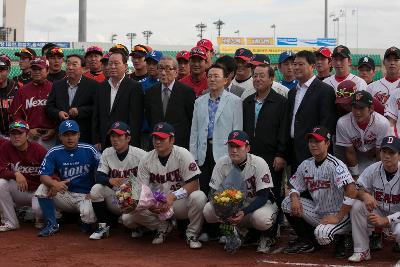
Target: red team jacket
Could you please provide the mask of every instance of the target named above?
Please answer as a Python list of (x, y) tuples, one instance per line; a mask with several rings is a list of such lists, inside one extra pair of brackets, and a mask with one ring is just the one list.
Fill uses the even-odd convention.
[(35, 128), (50, 129), (55, 129), (55, 123), (46, 115), (45, 110), (46, 103), (50, 92), (52, 88), (52, 83), (46, 79), (43, 84), (39, 85), (32, 82), (28, 83), (18, 90), (16, 95), (11, 105), (11, 111), (13, 115), (14, 120), (21, 119), (27, 121), (31, 129)]
[(94, 74), (89, 71), (85, 73), (82, 75), (88, 78), (92, 79), (98, 82), (99, 83), (101, 83), (106, 80), (106, 78), (103, 72), (102, 71), (96, 74)]
[(180, 82), (192, 88), (196, 95), (196, 97), (198, 97), (202, 95), (203, 91), (207, 89), (208, 87), (207, 79), (206, 74), (205, 74), (199, 82), (195, 82), (192, 78), (193, 77), (189, 74), (181, 79)]

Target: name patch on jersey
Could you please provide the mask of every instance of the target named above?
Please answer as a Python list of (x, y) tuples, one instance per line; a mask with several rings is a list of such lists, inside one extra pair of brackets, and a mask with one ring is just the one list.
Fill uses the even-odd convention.
[(179, 169), (176, 169), (176, 170), (166, 173), (166, 175), (165, 175), (150, 173), (150, 183), (157, 183), (162, 184), (168, 182), (178, 182), (182, 181), (182, 177), (181, 177)]
[(382, 191), (374, 190), (374, 197), (378, 202), (382, 202), (392, 204), (396, 204), (400, 203), (400, 195), (398, 195), (388, 194)]
[(125, 170), (112, 169), (110, 172), (110, 178), (128, 178), (132, 173), (136, 178), (137, 176), (138, 167), (134, 167), (136, 168), (133, 168)]
[(314, 177), (304, 177), (304, 179), (310, 192), (313, 192), (320, 189), (327, 189), (331, 187), (331, 182), (328, 180), (314, 180)]

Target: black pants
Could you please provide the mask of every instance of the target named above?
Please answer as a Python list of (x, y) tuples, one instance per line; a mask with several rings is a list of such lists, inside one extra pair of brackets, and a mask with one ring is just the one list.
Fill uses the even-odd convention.
[(215, 166), (215, 162), (213, 156), (213, 147), (211, 143), (208, 143), (207, 146), (206, 157), (203, 165), (199, 167), (201, 172), (199, 179), (200, 187), (201, 191), (203, 191), (208, 197), (210, 187), (209, 186), (213, 170)]

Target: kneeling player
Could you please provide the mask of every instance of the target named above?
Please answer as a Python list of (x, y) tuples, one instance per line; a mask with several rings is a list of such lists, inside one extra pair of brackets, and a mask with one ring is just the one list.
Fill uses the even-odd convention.
[[(38, 198), (40, 206), (44, 216), (47, 221), (47, 225), (38, 233), (38, 236), (48, 236), (56, 233), (59, 229), (55, 214), (55, 207), (62, 211), (71, 212), (79, 212), (82, 222), (81, 229), (86, 232), (91, 232), (91, 225), (96, 219), (89, 196), (90, 190), (94, 184), (94, 176), (97, 169), (100, 156), (98, 152), (93, 146), (83, 143), (78, 143), (80, 136), (78, 124), (72, 120), (62, 121), (59, 127), (59, 134), (62, 145), (56, 146), (49, 150), (40, 168), (39, 174), (42, 183), (37, 190), (35, 194)], [(50, 176), (58, 172), (60, 181), (55, 180)]]
[(118, 215), (122, 214), (115, 195), (115, 191), (133, 174), (136, 178), (138, 167), (140, 161), (147, 153), (143, 150), (129, 145), (131, 138), (129, 126), (123, 122), (116, 122), (110, 127), (109, 134), (112, 146), (104, 150), (101, 156), (99, 166), (97, 170), (96, 183), (92, 188), (90, 192), (90, 196), (92, 201), (92, 205), (98, 221), (99, 225), (97, 229), (90, 237), (90, 239), (100, 239), (103, 237), (108, 236), (110, 227), (106, 224), (112, 216), (108, 216), (108, 211), (110, 211), (114, 214)]
[(358, 200), (356, 200), (351, 211), (352, 232), (354, 243), (354, 253), (348, 261), (357, 262), (370, 259), (369, 232), (368, 226), (390, 227), (396, 239), (396, 245), (393, 250), (399, 252), (400, 236), (400, 174), (399, 170), (400, 150), (400, 140), (394, 136), (388, 136), (383, 139), (380, 153), (381, 161), (377, 162), (365, 169), (357, 181), (360, 188), (358, 195)]
[[(307, 135), (309, 149), (313, 157), (303, 161), (289, 181), (290, 191), (289, 196), (285, 198), (282, 204), (282, 208), (286, 215), (289, 222), (298, 236), (296, 242), (284, 250), (285, 253), (301, 253), (314, 251), (315, 247), (313, 231), (316, 239), (320, 245), (326, 245), (332, 242), (337, 234), (337, 240), (335, 256), (339, 258), (345, 257), (344, 244), (344, 235), (350, 231), (350, 217), (349, 213), (357, 193), (356, 187), (354, 181), (345, 164), (332, 155), (328, 154), (328, 148), (330, 144), (330, 135), (327, 129), (323, 127), (315, 127), (312, 132)], [(299, 195), (307, 190), (311, 195), (311, 199), (304, 198)]]
[[(273, 186), (271, 175), (268, 165), (262, 158), (249, 153), (250, 149), (249, 143), (249, 139), (246, 133), (242, 131), (232, 131), (228, 137), (228, 155), (221, 158), (216, 162), (210, 182), (211, 194), (220, 188), (221, 183), (229, 174), (233, 168), (237, 168), (241, 171), (242, 177), (246, 182), (248, 192), (243, 209), (234, 216), (228, 219), (231, 223), (236, 224), (243, 228), (252, 228), (263, 232), (258, 245), (257, 252), (268, 253), (270, 249), (276, 242), (275, 238), (270, 238), (265, 235), (266, 231), (271, 228), (276, 220), (278, 209), (274, 201), (273, 195), (270, 190)], [(204, 208), (204, 216), (207, 222), (216, 224), (219, 220), (211, 203), (209, 201)]]
[(204, 193), (199, 190), (199, 177), (200, 171), (195, 161), (189, 151), (184, 148), (174, 145), (174, 129), (170, 124), (161, 122), (155, 125), (153, 133), (153, 145), (155, 149), (150, 152), (141, 160), (138, 171), (138, 179), (145, 184), (150, 186), (152, 192), (159, 190), (167, 195), (167, 201), (163, 208), (133, 212), (129, 214), (124, 214), (122, 218), (124, 225), (131, 228), (135, 228), (139, 225), (157, 231), (156, 237), (152, 241), (153, 244), (160, 244), (164, 242), (166, 237), (172, 230), (172, 224), (169, 220), (164, 221), (159, 219), (157, 214), (167, 210), (172, 207), (175, 219), (189, 219), (189, 223), (186, 231), (186, 238), (188, 246), (194, 249), (201, 248), (202, 244), (198, 240), (198, 236), (201, 230), (203, 222), (203, 209), (207, 199)]
[(40, 178), (38, 172), (41, 164), (47, 152), (45, 148), (35, 142), (28, 141), (28, 137), (29, 127), (27, 123), (23, 121), (16, 121), (11, 123), (9, 127), (10, 131), (10, 140), (5, 142), (1, 147), (0, 160), (0, 209), (2, 225), (0, 227), (1, 232), (12, 230), (19, 228), (19, 224), (15, 210), (15, 207), (26, 206), (32, 206), (36, 221), (35, 226), (41, 228), (41, 212), (37, 198), (33, 195), (40, 183)]

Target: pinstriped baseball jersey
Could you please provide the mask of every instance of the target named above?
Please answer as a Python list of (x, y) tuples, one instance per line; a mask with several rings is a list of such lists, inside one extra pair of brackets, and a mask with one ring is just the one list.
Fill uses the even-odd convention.
[(384, 105), (386, 104), (389, 97), (397, 91), (398, 91), (399, 81), (400, 80), (398, 80), (394, 82), (390, 82), (385, 78), (381, 78), (381, 79), (372, 83), (368, 85), (366, 91), (368, 91), (373, 97), (377, 99)]
[(378, 113), (374, 112), (371, 114), (371, 118), (369, 124), (365, 130), (360, 129), (355, 120), (354, 115), (350, 112), (339, 119), (337, 124), (336, 133), (336, 144), (339, 146), (349, 147), (352, 146), (358, 151), (362, 152), (366, 152), (372, 149), (379, 148), (383, 138), (389, 134), (390, 126), (388, 120), (383, 116)]
[(157, 151), (153, 150), (146, 155), (140, 162), (138, 170), (138, 176), (139, 180), (150, 187), (152, 191), (159, 190), (167, 194), (180, 188), (184, 185), (186, 181), (201, 173), (191, 153), (185, 148), (174, 145), (171, 153), (165, 166), (162, 165), (158, 157)]
[(294, 175), (290, 178), (289, 182), (297, 191), (302, 192), (308, 190), (310, 193), (315, 204), (315, 208), (314, 212), (321, 215), (337, 213), (340, 209), (344, 198), (344, 186), (354, 182), (354, 181), (345, 164), (334, 156), (329, 154), (321, 165), (317, 166), (314, 158), (310, 158), (302, 162)]
[(364, 189), (373, 196), (377, 200), (379, 208), (384, 211), (390, 214), (397, 212), (400, 212), (400, 162), (399, 164), (399, 168), (397, 172), (393, 178), (388, 182), (381, 160), (368, 167), (361, 174), (358, 180), (357, 179), (357, 184)]
[[(366, 90), (367, 86), (366, 82), (361, 78), (357, 76), (350, 73), (346, 78), (345, 80), (350, 80), (354, 82), (358, 91), (365, 90)], [(326, 78), (322, 81), (332, 86), (335, 90), (336, 91), (340, 82), (335, 79), (335, 74), (328, 77)]]
[(398, 133), (400, 129), (400, 122), (399, 118), (400, 112), (400, 88), (398, 88), (398, 90), (391, 94), (386, 104), (384, 116), (394, 119), (396, 123), (395, 135), (398, 136)]

